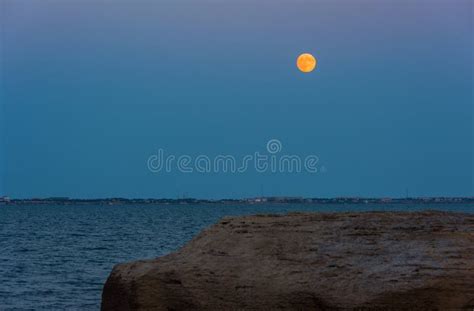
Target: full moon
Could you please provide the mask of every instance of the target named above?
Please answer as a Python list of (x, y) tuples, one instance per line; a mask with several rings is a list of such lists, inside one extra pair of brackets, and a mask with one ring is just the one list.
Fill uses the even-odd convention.
[(314, 70), (317, 64), (317, 62), (313, 55), (312, 55), (308, 53), (304, 53), (300, 55), (299, 56), (296, 63), (299, 70), (305, 73), (308, 73)]

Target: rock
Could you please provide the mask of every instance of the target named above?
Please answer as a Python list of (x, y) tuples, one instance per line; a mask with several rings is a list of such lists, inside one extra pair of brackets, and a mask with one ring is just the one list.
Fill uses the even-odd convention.
[(316, 310), (348, 309), (393, 310), (429, 310), (474, 309), (474, 215), (428, 211), (412, 213), (382, 212), (325, 214), (321, 213), (226, 218), (201, 233), (177, 252), (156, 259), (138, 261), (115, 266), (104, 287), (102, 298), (102, 310), (241, 310), (307, 309)]

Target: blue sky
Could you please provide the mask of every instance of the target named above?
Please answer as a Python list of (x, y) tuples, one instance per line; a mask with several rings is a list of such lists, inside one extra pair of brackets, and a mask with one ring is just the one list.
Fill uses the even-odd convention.
[[(472, 61), (472, 1), (266, 1), (256, 4), (250, 1), (113, 1), (6, 1), (1, 6), (2, 148), (0, 154), (2, 162), (0, 192), (15, 197), (69, 196), (74, 197), (175, 197), (185, 195), (202, 198), (237, 197), (258, 195), (333, 196), (404, 196), (407, 190), (413, 196), (473, 195)], [(268, 139), (280, 139), (285, 153), (302, 155), (317, 154), (326, 171), (315, 174), (303, 173), (185, 174), (178, 172), (152, 174), (147, 168), (147, 158), (159, 148), (174, 154), (206, 155), (229, 154), (237, 157), (264, 150)], [(303, 52), (313, 53), (319, 61), (317, 71), (302, 75), (295, 67), (296, 57)]]

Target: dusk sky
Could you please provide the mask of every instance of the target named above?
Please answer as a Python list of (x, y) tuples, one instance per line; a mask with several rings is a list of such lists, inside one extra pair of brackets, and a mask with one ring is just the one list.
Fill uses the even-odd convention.
[[(411, 196), (473, 196), (473, 96), (472, 1), (174, 1), (32, 1), (2, 0), (0, 4), (1, 42), (1, 105), (0, 194), (18, 198), (56, 196), (85, 197), (176, 197), (184, 195), (200, 198), (247, 197), (263, 195), (323, 197), (346, 196)], [(147, 169), (147, 158), (161, 148), (170, 154), (207, 155), (211, 157), (222, 154), (238, 157), (264, 151), (269, 139), (279, 139), (283, 145), (282, 154), (317, 155), (324, 170), (317, 173), (183, 173), (178, 171), (153, 173)], [(312, 53), (318, 60), (317, 70), (307, 74), (299, 72), (295, 65), (296, 57), (303, 52)]]

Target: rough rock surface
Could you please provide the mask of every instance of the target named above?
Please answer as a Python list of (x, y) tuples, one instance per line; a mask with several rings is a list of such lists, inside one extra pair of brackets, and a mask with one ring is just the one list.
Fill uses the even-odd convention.
[(293, 309), (330, 310), (334, 309), (407, 310), (474, 310), (474, 215), (428, 211), (413, 213), (378, 212), (324, 214), (320, 213), (237, 217), (224, 219), (201, 233), (179, 251), (157, 259), (132, 262), (115, 266), (105, 285), (102, 298), (102, 310), (187, 310), (194, 309), (217, 310), (256, 310)]

